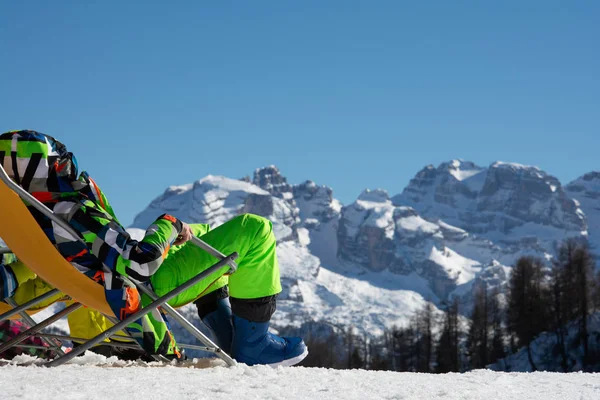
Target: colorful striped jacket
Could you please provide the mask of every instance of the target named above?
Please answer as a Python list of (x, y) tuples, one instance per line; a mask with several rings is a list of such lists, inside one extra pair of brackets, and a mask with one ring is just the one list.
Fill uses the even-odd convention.
[[(29, 209), (48, 237), (58, 250), (68, 261), (82, 272), (92, 277), (99, 271), (110, 271), (142, 281), (148, 280), (160, 266), (170, 247), (182, 230), (182, 222), (169, 215), (161, 215), (147, 230), (144, 238), (140, 241), (132, 239), (116, 218), (112, 209), (106, 198), (94, 181), (84, 171), (77, 179), (77, 161), (71, 153), (66, 152), (66, 147), (51, 137), (34, 131), (14, 131), (0, 135), (0, 161), (10, 177), (31, 193), (71, 225), (86, 242), (87, 247), (33, 207)], [(107, 279), (105, 286), (110, 290), (112, 281)]]

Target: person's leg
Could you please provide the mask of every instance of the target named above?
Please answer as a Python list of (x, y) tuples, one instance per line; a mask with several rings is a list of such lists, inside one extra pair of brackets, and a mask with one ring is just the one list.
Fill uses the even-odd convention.
[[(10, 297), (17, 304), (23, 304), (40, 296), (54, 289), (54, 288), (41, 279), (32, 271), (20, 261), (16, 261), (10, 264), (4, 266), (0, 263), (0, 268), (10, 272), (14, 278), (12, 285), (14, 289), (0, 298), (0, 301), (6, 297)], [(30, 307), (30, 310), (37, 310), (42, 309), (56, 302), (66, 298), (65, 293), (58, 293), (53, 296)]]
[[(77, 338), (90, 339), (112, 327), (114, 324), (103, 315), (97, 311), (86, 307), (82, 307), (74, 311), (68, 315), (68, 323), (70, 332), (70, 336)], [(147, 351), (140, 349), (135, 349), (110, 346), (106, 344), (99, 344), (88, 350), (108, 357), (115, 356), (122, 360), (133, 361), (133, 360), (154, 361)], [(113, 338), (104, 340), (104, 342), (123, 343), (133, 343), (133, 341), (114, 340)], [(74, 349), (81, 345), (83, 341), (72, 340)], [(123, 331), (116, 333), (121, 336), (128, 335)], [(68, 301), (67, 305), (73, 304), (73, 301)]]
[[(267, 293), (280, 292), (278, 266), (275, 254), (275, 239), (269, 237), (270, 222), (263, 218), (251, 215), (243, 215), (229, 221), (209, 233), (207, 224), (190, 224), (194, 234), (226, 255), (236, 251), (239, 255), (237, 262), (239, 268), (235, 275), (247, 269), (263, 271), (269, 282), (274, 281), (278, 284)], [(199, 316), (203, 323), (214, 333), (215, 341), (225, 352), (230, 353), (233, 330), (231, 308), (227, 283), (231, 277), (221, 275), (230, 267), (224, 267), (222, 270), (203, 280), (169, 302), (173, 307), (179, 307), (193, 301), (197, 307)], [(185, 282), (218, 261), (210, 254), (191, 243), (173, 248), (161, 267), (151, 279), (154, 289), (158, 295), (163, 295)], [(262, 240), (254, 240), (266, 228), (266, 232), (261, 235), (267, 238), (268, 246), (265, 257), (265, 249), (260, 249)], [(265, 286), (255, 282), (251, 285), (260, 290)], [(245, 293), (246, 296), (260, 295), (265, 292)], [(274, 285), (268, 283), (267, 288)], [(242, 284), (242, 297), (244, 288)]]
[[(307, 356), (307, 349), (301, 338), (285, 338), (268, 333), (269, 322), (276, 309), (276, 296), (281, 290), (279, 267), (276, 252), (276, 242), (271, 222), (261, 217), (247, 214), (234, 219), (228, 234), (211, 237), (202, 236), (210, 244), (219, 249), (227, 244), (223, 242), (242, 235), (252, 239), (246, 246), (242, 245), (237, 271), (229, 277), (230, 298), (234, 327), (231, 352), (236, 360), (247, 364), (294, 365)], [(233, 244), (230, 251), (235, 251), (235, 242)]]
[[(239, 254), (237, 271), (229, 277), (230, 298), (235, 328), (233, 338), (232, 355), (239, 361), (251, 364), (294, 364), (306, 356), (306, 347), (300, 338), (280, 338), (268, 332), (269, 321), (276, 307), (275, 299), (281, 288), (278, 263), (276, 253), (276, 244), (271, 222), (257, 215), (245, 214), (233, 219), (200, 237), (200, 238), (226, 255), (235, 251)], [(217, 260), (205, 251), (190, 243), (175, 252), (170, 254), (152, 279), (153, 286), (159, 295), (166, 293), (214, 264)], [(204, 280), (169, 303), (174, 306), (180, 306), (194, 300), (215, 288), (215, 284), (211, 285), (225, 269)]]
[[(139, 343), (148, 354), (153, 355), (159, 354), (172, 359), (182, 359), (183, 357), (178, 348), (169, 327), (166, 319), (162, 312), (158, 309), (154, 309), (127, 326), (125, 330)], [(102, 274), (102, 279), (101, 283), (105, 285), (105, 297), (113, 312), (117, 319), (122, 320), (135, 313), (141, 309), (148, 306), (152, 301), (149, 297), (140, 294), (135, 287), (125, 286), (121, 280)], [(104, 281), (105, 277), (111, 281)]]
[(213, 333), (214, 340), (219, 347), (230, 355), (233, 331), (231, 306), (230, 304), (228, 287), (224, 286), (201, 297), (194, 302), (197, 308), (199, 318)]
[[(238, 270), (229, 277), (219, 278), (230, 268), (226, 266), (219, 271), (204, 279), (170, 301), (169, 304), (178, 308), (193, 301), (229, 283), (230, 297), (240, 299), (253, 299), (275, 295), (281, 291), (279, 268), (275, 251), (276, 245), (270, 221), (252, 214), (243, 214), (198, 237), (226, 255), (237, 252), (239, 256), (237, 260)], [(188, 243), (172, 250), (156, 273), (150, 278), (156, 293), (160, 296), (179, 286), (219, 261), (207, 252), (192, 243)]]

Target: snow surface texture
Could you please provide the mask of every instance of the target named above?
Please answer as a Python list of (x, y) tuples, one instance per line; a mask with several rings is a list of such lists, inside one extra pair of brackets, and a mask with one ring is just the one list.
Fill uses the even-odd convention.
[[(486, 399), (503, 400), (514, 399), (565, 400), (569, 399), (592, 400), (600, 398), (600, 375), (579, 373), (564, 374), (539, 372), (533, 373), (507, 373), (479, 370), (461, 374), (455, 373), (439, 375), (381, 371), (341, 370), (295, 367), (289, 368), (240, 365), (226, 368), (221, 361), (213, 361), (209, 368), (184, 368), (151, 363), (145, 366), (138, 366), (97, 355), (88, 352), (75, 363), (49, 369), (35, 365), (24, 367), (9, 364), (0, 368), (0, 399), (129, 399), (134, 398), (157, 399), (285, 399), (289, 400), (342, 399), (346, 400), (395, 399)], [(15, 362), (32, 362), (31, 357), (21, 356)]]

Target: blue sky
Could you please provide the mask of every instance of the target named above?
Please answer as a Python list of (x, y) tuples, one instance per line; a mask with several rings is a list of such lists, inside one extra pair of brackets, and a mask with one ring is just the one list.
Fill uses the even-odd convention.
[(236, 178), (252, 174), (255, 168), (275, 164), (292, 184), (308, 179), (333, 187), (334, 195), (347, 205), (364, 189), (381, 187), (396, 195), (423, 166), (459, 158), (485, 165), (500, 160), (539, 166), (565, 183), (587, 172), (600, 169), (600, 3), (595, 1), (345, 1), (2, 1), (0, 7), (0, 130), (33, 129), (55, 136), (77, 154), (81, 166), (94, 176), (111, 200), (120, 219), (126, 224), (169, 185), (189, 183), (210, 174)]

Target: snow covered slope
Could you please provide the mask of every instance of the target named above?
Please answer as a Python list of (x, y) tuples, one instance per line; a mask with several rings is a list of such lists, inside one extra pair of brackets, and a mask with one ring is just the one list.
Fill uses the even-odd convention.
[[(382, 188), (373, 191), (365, 190), (353, 204), (343, 208), (338, 230), (339, 256), (340, 261), (360, 265), (373, 271), (381, 271), (385, 270), (402, 275), (416, 274), (428, 282), (434, 294), (433, 299), (444, 299), (458, 286), (472, 281), (481, 270), (482, 262), (460, 254), (452, 249), (453, 244), (459, 244), (467, 239), (472, 245), (478, 240), (470, 238), (467, 232), (439, 221), (431, 222), (421, 217), (416, 210), (410, 207), (393, 205), (387, 193)], [(487, 243), (481, 242), (480, 247), (486, 247)]]

